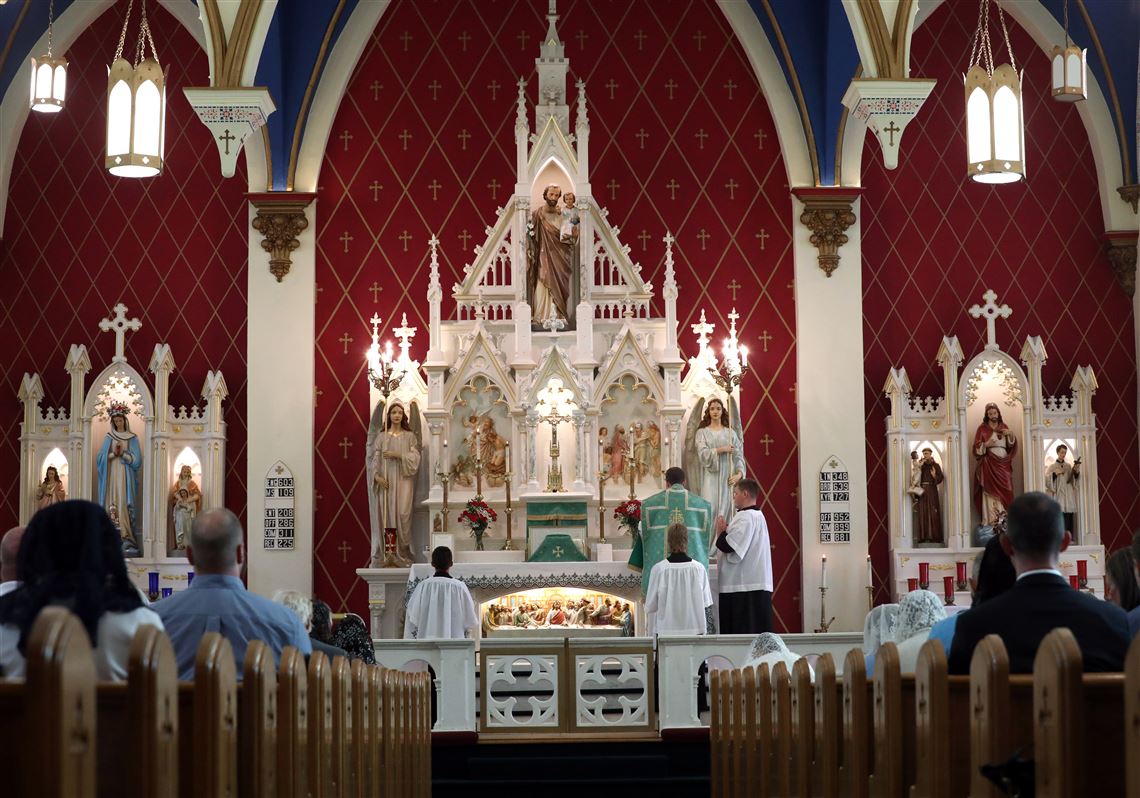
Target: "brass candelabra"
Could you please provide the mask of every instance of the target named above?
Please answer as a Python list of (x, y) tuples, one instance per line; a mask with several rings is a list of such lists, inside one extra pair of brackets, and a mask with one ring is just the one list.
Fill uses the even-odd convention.
[(505, 510), (506, 520), (506, 539), (502, 548), (503, 551), (509, 551), (514, 550), (512, 539), (512, 530), (513, 510), (511, 500), (511, 484), (513, 475), (509, 468), (505, 475), (505, 493), (506, 505)]
[(821, 595), (820, 622), (819, 628), (814, 629), (815, 633), (827, 633), (835, 619), (834, 615), (830, 620), (826, 620), (826, 597), (827, 587), (821, 585), (820, 589)]
[(441, 483), (443, 492), (443, 500), (440, 512), (442, 523), (442, 532), (447, 533), (449, 529), (449, 523), (448, 519), (449, 511), (449, 490), (448, 486), (451, 478), (448, 473), (442, 471), (436, 474)]

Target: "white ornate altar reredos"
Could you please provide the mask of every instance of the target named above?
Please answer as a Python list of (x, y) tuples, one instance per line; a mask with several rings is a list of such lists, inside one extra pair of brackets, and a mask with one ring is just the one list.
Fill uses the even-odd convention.
[[(890, 544), (895, 595), (907, 592), (907, 578), (919, 577), (918, 562), (930, 563), (930, 589), (942, 594), (944, 576), (956, 576), (956, 562), (966, 562), (969, 568), (979, 549), (974, 531), (983, 523), (974, 499), (976, 461), (973, 443), (987, 404), (994, 403), (1019, 445), (1013, 457), (1013, 494), (1046, 490), (1046, 469), (1056, 460), (1056, 446), (1064, 444), (1070, 454), (1068, 462), (1081, 458), (1080, 478), (1075, 481), (1074, 544), (1061, 556), (1065, 574), (1077, 574), (1076, 561), (1088, 560), (1089, 585), (1103, 596), (1104, 551), (1100, 539), (1096, 431), (1092, 400), (1098, 386), (1091, 366), (1079, 366), (1072, 377), (1069, 394), (1045, 395), (1041, 372), (1048, 356), (1041, 336), (1027, 336), (1017, 359), (1001, 349), (996, 341), (995, 320), (1012, 314), (1007, 305), (997, 306), (994, 292), (986, 291), (984, 305), (971, 307), (970, 314), (987, 322), (987, 345), (967, 362), (956, 336), (944, 336), (935, 358), (943, 373), (943, 396), (914, 396), (905, 367), (891, 369), (884, 388), (892, 410), (886, 420)], [(945, 477), (939, 491), (942, 522), (942, 543), (917, 543), (915, 500), (912, 493), (911, 453), (930, 448)], [(969, 601), (969, 589), (958, 589), (958, 602)]]
[[(418, 332), (404, 320), (392, 329), (399, 346), (388, 345), (394, 373), (404, 375), (387, 397), (372, 380), (367, 463), (370, 470), (385, 411), (394, 401), (410, 409), (411, 426), (422, 442), (422, 459), (415, 485), (413, 548), (420, 561), (431, 543), (450, 542), (460, 562), (517, 562), (520, 572), (543, 563), (525, 563), (528, 514), (534, 517), (537, 502), (566, 501), (576, 508), (561, 515), (563, 526), (587, 557), (595, 556), (601, 517), (615, 560), (624, 560), (632, 543), (613, 518), (613, 508), (630, 494), (630, 459), (635, 460), (632, 491), (641, 500), (663, 488), (663, 469), (693, 460), (692, 442), (706, 399), (718, 396), (729, 410), (729, 424), (740, 434), (739, 386), (726, 393), (708, 371), (718, 363), (709, 341), (714, 329), (702, 313), (700, 323), (692, 325), (698, 352), (686, 361), (678, 345), (677, 298), (671, 235), (666, 233), (661, 317), (653, 313), (654, 287), (647, 282), (592, 192), (589, 158), (590, 131), (584, 82), (577, 82), (573, 129), (567, 97), (567, 61), (556, 30), (557, 14), (551, 9), (540, 55), (533, 130), (528, 120), (526, 82), (519, 79), (514, 128), (516, 167), (513, 195), (486, 228), (486, 238), (451, 291), (455, 306), (454, 318), (443, 319), (437, 238), (431, 239), (428, 302), (429, 349), (423, 363), (411, 359), (409, 341)], [(534, 319), (528, 281), (528, 246), (536, 234), (532, 213), (552, 183), (575, 195), (578, 221), (566, 319)], [(562, 492), (549, 492), (552, 424), (541, 415), (543, 392), (561, 383), (572, 408), (557, 426)], [(485, 537), (486, 551), (474, 552), (475, 542), (456, 520), (467, 500), (475, 496), (481, 480), (483, 497), (500, 515)], [(368, 567), (357, 572), (370, 583), (374, 628), (379, 636), (378, 609), (386, 604), (384, 583), (398, 578)], [(382, 539), (375, 492), (370, 493), (373, 561), (382, 559)], [(372, 366), (379, 364), (380, 319), (373, 317)], [(738, 373), (734, 310), (726, 348)], [(476, 478), (470, 467), (477, 450), (470, 441), (477, 441), (481, 472)], [(509, 525), (514, 549), (503, 551)], [(448, 474), (446, 512), (441, 474)], [(435, 525), (445, 537), (428, 540)]]
[[(128, 430), (135, 435), (141, 460), (137, 467), (131, 520), (141, 551), (128, 561), (131, 574), (141, 586), (147, 586), (146, 571), (159, 571), (163, 586), (185, 585), (188, 567), (183, 548), (176, 545), (174, 509), (169, 496), (184, 465), (201, 492), (201, 510), (224, 506), (226, 428), (221, 405), (229, 393), (220, 370), (208, 372), (201, 392), (203, 406), (173, 408), (169, 403), (169, 379), (176, 366), (168, 344), (156, 344), (148, 366), (153, 384), (129, 363), (124, 353), (124, 334), (142, 327), (138, 319), (126, 319), (126, 307), (120, 304), (113, 307), (114, 317), (101, 321), (100, 330), (116, 334), (115, 356), (86, 388), (86, 376), (93, 367), (85, 345), (71, 345), (64, 367), (70, 376), (70, 399), (68, 408), (43, 407), (44, 389), (39, 373), (24, 374), (18, 395), (24, 410), (21, 428), (20, 521), (25, 524), (37, 510), (37, 489), (50, 466), (58, 469), (67, 497), (100, 501), (98, 456), (111, 428), (111, 408), (125, 409)], [(130, 511), (116, 507), (113, 516)]]

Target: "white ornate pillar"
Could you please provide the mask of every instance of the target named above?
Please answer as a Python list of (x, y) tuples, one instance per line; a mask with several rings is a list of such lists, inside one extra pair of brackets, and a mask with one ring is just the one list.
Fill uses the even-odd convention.
[(1078, 455), (1082, 458), (1081, 478), (1078, 482), (1078, 507), (1076, 527), (1080, 545), (1097, 545), (1101, 543), (1098, 486), (1098, 462), (1095, 423), (1091, 403), (1099, 385), (1091, 366), (1081, 366), (1076, 369), (1070, 385), (1073, 393), (1074, 407), (1076, 414), (1075, 436)]
[(42, 412), (40, 406), (44, 393), (41, 380), (38, 374), (29, 375), (25, 372), (18, 393), (18, 399), (23, 405), (23, 418), (21, 433), (21, 466), (19, 484), (18, 518), (21, 524), (27, 523), (33, 513), (32, 497), (37, 475), (34, 471), (33, 445), (30, 439), (38, 428)]
[(71, 345), (64, 367), (70, 377), (69, 439), (67, 456), (69, 465), (69, 494), (72, 498), (95, 499), (94, 492), (91, 483), (92, 464), (87, 462), (90, 443), (87, 439), (89, 435), (89, 428), (84, 418), (85, 376), (91, 369), (91, 363), (85, 345)]
[(222, 414), (222, 403), (228, 396), (228, 388), (221, 371), (208, 371), (202, 387), (201, 395), (205, 403), (204, 417), (209, 438), (206, 443), (206, 459), (203, 465), (203, 501), (205, 509), (212, 509), (225, 506), (225, 424)]
[[(936, 358), (943, 370), (946, 436), (946, 451), (943, 461), (945, 479), (948, 485), (965, 485), (968, 475), (963, 465), (965, 461), (962, 451), (962, 431), (959, 420), (958, 374), (965, 357), (956, 336), (944, 336)], [(969, 507), (963, 503), (964, 490), (946, 491), (947, 502), (945, 525), (947, 538), (957, 530), (960, 546), (968, 546)]]
[(526, 410), (525, 424), (528, 431), (526, 436), (527, 464), (527, 483), (526, 490), (536, 492), (540, 489), (537, 478), (537, 456), (536, 452), (537, 438), (537, 428), (540, 422), (539, 418), (532, 408), (524, 406)]
[[(312, 594), (313, 574), (315, 327), (315, 248), (316, 208), (312, 195), (285, 193), (277, 196), (260, 195), (252, 199), (248, 213), (251, 226), (259, 220), (249, 240), (247, 351), (248, 373), (247, 404), (248, 441), (246, 481), (250, 498), (246, 520), (250, 589), (267, 596), (279, 588), (289, 588)], [(263, 547), (265, 503), (263, 486), (271, 468), (280, 459), (294, 477), (295, 540), (293, 550), (267, 550)]]
[[(801, 511), (802, 615), (804, 630), (815, 629), (820, 617), (821, 556), (828, 557), (827, 615), (836, 617), (830, 631), (861, 631), (868, 605), (866, 588), (868, 544), (866, 446), (863, 375), (863, 327), (859, 206), (858, 189), (812, 189), (796, 189), (790, 207), (795, 266), (797, 387), (796, 394), (799, 441), (799, 499)], [(849, 466), (851, 543), (819, 543), (819, 467), (833, 455)], [(767, 458), (754, 451), (753, 464), (763, 478)], [(792, 554), (777, 547), (772, 556), (777, 565)]]
[(586, 491), (586, 482), (588, 449), (586, 445), (584, 432), (586, 419), (585, 414), (582, 410), (578, 410), (573, 413), (572, 422), (575, 432), (575, 476), (573, 487), (575, 491)]

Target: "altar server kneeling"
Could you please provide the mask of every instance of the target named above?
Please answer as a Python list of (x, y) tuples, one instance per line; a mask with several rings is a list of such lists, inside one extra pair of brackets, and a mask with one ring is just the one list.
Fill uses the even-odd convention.
[(740, 479), (733, 489), (733, 501), (737, 511), (729, 524), (722, 516), (717, 518), (715, 547), (718, 553), (719, 630), (721, 634), (758, 634), (772, 630), (772, 597), (773, 583), (770, 539), (764, 515), (756, 506), (760, 486), (752, 479)]
[(713, 604), (708, 575), (704, 565), (688, 556), (687, 551), (689, 532), (685, 524), (677, 522), (669, 525), (666, 535), (670, 555), (654, 567), (650, 575), (645, 606), (649, 635), (700, 635), (706, 632), (706, 609)]
[(480, 626), (475, 605), (466, 584), (448, 574), (453, 562), (453, 555), (448, 547), (441, 546), (433, 550), (431, 560), (436, 574), (418, 583), (407, 603), (404, 637), (408, 639), (463, 639), (470, 632), (473, 637)]

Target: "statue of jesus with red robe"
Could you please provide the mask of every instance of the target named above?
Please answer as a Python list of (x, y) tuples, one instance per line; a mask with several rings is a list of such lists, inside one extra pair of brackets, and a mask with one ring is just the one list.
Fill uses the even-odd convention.
[(975, 434), (973, 450), (977, 463), (975, 474), (974, 501), (984, 525), (993, 525), (1013, 501), (1013, 459), (1017, 450), (1017, 442), (1004, 422), (998, 404), (990, 403), (985, 406), (985, 415)]

